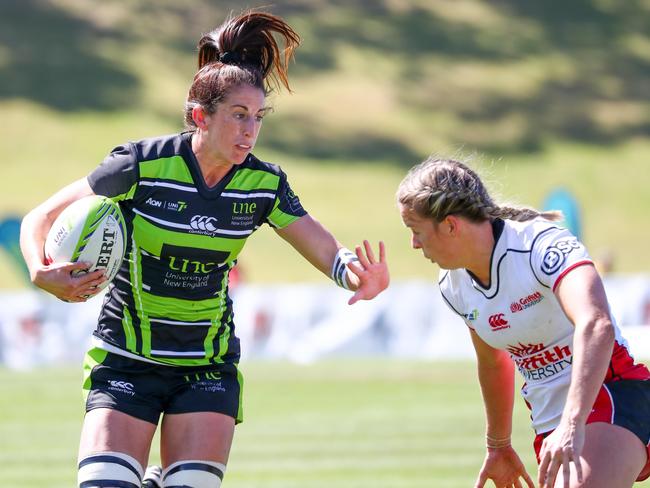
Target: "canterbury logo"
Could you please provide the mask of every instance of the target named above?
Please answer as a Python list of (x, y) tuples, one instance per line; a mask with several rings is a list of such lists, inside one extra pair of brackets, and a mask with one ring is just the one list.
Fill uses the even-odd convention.
[(509, 323), (504, 318), (504, 313), (499, 313), (489, 317), (488, 321), (491, 328), (496, 331), (497, 330), (505, 329), (510, 327)]
[(218, 218), (198, 215), (194, 215), (191, 220), (190, 225), (192, 229), (197, 230), (208, 231), (213, 232), (217, 230), (216, 223)]
[(109, 380), (110, 385), (115, 388), (126, 389), (124, 390), (132, 391), (134, 387), (135, 386), (131, 383), (123, 381)]

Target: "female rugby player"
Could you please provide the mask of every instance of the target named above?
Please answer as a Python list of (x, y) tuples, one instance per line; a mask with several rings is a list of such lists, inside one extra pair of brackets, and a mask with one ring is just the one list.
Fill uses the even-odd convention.
[(531, 411), (532, 425), (537, 435), (534, 444), (539, 464), (538, 482), (541, 488), (561, 487), (626, 488), (650, 475), (647, 446), (650, 434), (650, 372), (644, 365), (634, 362), (610, 312), (602, 282), (584, 246), (574, 236), (554, 223), (561, 214), (495, 204), (476, 173), (458, 161), (430, 158), (410, 171), (397, 190), (397, 199), (403, 222), (412, 231), (411, 247), (422, 250), (424, 257), (441, 267), (440, 286), (444, 300), (467, 325), (478, 359), (478, 372), (487, 418), (486, 439), (487, 453), (475, 486), (482, 488), (490, 478), (498, 488), (534, 485), (510, 442), (514, 389), (513, 371), (515, 367), (525, 379), (522, 394)]
[(34, 284), (62, 299), (80, 303), (104, 279), (101, 270), (74, 278), (70, 271), (86, 267), (87, 263), (46, 264), (43, 253), (44, 238), (57, 215), (70, 203), (90, 194), (104, 195), (119, 203), (127, 223), (127, 254), (118, 276), (110, 284), (85, 362), (86, 413), (80, 443), (78, 481), (80, 487), (140, 487), (153, 436), (161, 416), (162, 486), (219, 487), (225, 471), (235, 425), (242, 420), (242, 379), (237, 366), (241, 354), (228, 293), (228, 275), (248, 237), (265, 222), (321, 272), (331, 276), (337, 284), (354, 292), (349, 303), (371, 299), (387, 287), (389, 276), (382, 242), (377, 259), (368, 241), (354, 253), (342, 247), (332, 235), (305, 211), (279, 166), (258, 160), (252, 153), (268, 106), (265, 99), (272, 85), (289, 87), (287, 65), (300, 38), (282, 18), (259, 11), (250, 11), (230, 19), (199, 41), (198, 66), (185, 105), (186, 132), (123, 144), (113, 150), (96, 170), (55, 194), (24, 217), (20, 244)]

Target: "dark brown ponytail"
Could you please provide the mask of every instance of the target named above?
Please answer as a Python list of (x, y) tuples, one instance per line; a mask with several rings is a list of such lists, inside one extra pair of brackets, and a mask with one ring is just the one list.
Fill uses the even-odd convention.
[[(190, 88), (185, 108), (185, 122), (190, 128), (195, 126), (191, 114), (194, 107), (201, 104), (208, 113), (213, 112), (217, 104), (224, 99), (231, 88), (245, 84), (260, 88), (266, 94), (275, 86), (283, 86), (289, 91), (288, 65), (301, 40), (298, 34), (280, 17), (260, 11), (250, 10), (242, 14), (228, 19), (221, 26), (202, 37), (198, 45), (198, 70)], [(284, 45), (284, 50), (280, 47), (275, 36), (280, 37)]]

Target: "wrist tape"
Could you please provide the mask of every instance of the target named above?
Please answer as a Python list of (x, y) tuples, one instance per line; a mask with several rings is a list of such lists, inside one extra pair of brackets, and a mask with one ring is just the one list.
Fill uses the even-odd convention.
[(347, 270), (346, 265), (347, 263), (359, 261), (355, 253), (346, 248), (340, 248), (337, 252), (333, 263), (330, 276), (337, 285), (347, 290), (350, 289), (346, 279)]

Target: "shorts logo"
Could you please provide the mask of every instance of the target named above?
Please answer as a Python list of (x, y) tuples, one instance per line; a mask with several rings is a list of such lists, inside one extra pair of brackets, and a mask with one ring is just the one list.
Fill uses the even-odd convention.
[(217, 220), (215, 217), (204, 216), (198, 215), (194, 215), (191, 219), (190, 223), (190, 227), (195, 230), (213, 232), (217, 230), (216, 224)]
[(551, 246), (547, 248), (542, 261), (541, 269), (545, 274), (550, 275), (558, 271), (566, 259), (567, 255), (576, 249), (581, 248), (581, 245), (575, 237), (565, 239), (558, 241)]
[(191, 383), (191, 389), (202, 391), (209, 393), (215, 393), (226, 392), (226, 389), (222, 383), (222, 377), (220, 372), (209, 372), (197, 373), (184, 376), (186, 382)]
[(504, 319), (504, 313), (499, 313), (489, 317), (488, 322), (493, 331), (501, 330), (503, 329), (510, 328), (510, 326), (506, 319)]
[(126, 394), (133, 396), (134, 394), (134, 385), (129, 382), (117, 380), (108, 380), (109, 385), (110, 385), (108, 389)]
[(115, 388), (119, 388), (124, 389), (131, 391), (133, 390), (134, 386), (132, 383), (122, 381), (110, 380), (109, 381), (110, 385)]

